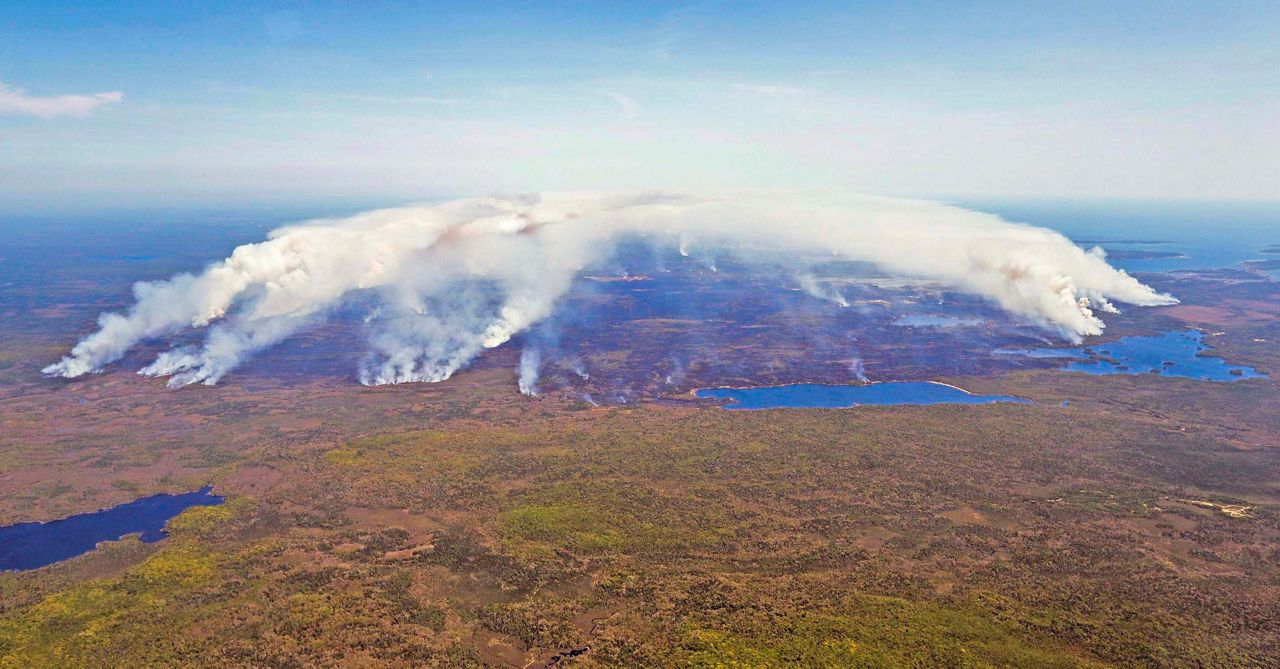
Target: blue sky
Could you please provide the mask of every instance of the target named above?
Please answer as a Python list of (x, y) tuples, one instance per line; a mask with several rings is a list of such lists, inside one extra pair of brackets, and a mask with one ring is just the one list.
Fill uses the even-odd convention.
[(31, 2), (6, 0), (0, 17), (0, 209), (355, 199), (388, 202), (489, 192), (618, 188), (827, 187), (896, 194), (1278, 199), (1280, 186), (1280, 2), (1067, 2), (733, 3)]

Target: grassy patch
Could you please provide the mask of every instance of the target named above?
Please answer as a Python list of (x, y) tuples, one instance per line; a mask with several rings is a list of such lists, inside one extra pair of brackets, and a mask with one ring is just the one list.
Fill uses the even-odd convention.
[(577, 504), (522, 505), (505, 513), (500, 517), (500, 526), (505, 538), (510, 541), (532, 541), (561, 543), (586, 552), (596, 552), (622, 548), (627, 536), (623, 523), (609, 517), (597, 510)]
[(932, 604), (889, 597), (857, 596), (846, 602), (837, 615), (812, 613), (758, 616), (739, 615), (725, 628), (693, 626), (684, 635), (682, 665), (688, 667), (735, 667), (748, 668), (790, 666), (823, 667), (1008, 667), (1056, 669), (1106, 666), (1080, 657), (1063, 648), (1016, 635), (1014, 630), (973, 613)]

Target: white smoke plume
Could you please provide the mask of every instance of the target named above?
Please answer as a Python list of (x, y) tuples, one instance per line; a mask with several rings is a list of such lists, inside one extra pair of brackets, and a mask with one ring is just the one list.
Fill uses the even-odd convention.
[(539, 378), (541, 362), (541, 354), (537, 348), (526, 347), (522, 351), (519, 364), (518, 388), (522, 395), (533, 396), (538, 396), (537, 383)]
[(850, 303), (839, 291), (829, 284), (819, 281), (812, 273), (802, 272), (796, 275), (796, 281), (805, 293), (818, 299), (831, 302), (841, 307), (849, 307)]
[(683, 382), (686, 375), (686, 366), (679, 358), (672, 358), (671, 363), (672, 367), (671, 371), (666, 374), (664, 381), (668, 386), (675, 386)]
[(872, 263), (894, 274), (936, 281), (989, 299), (1072, 340), (1101, 333), (1104, 325), (1094, 311), (1112, 311), (1111, 301), (1153, 306), (1175, 302), (1107, 264), (1101, 250), (1084, 251), (1056, 232), (942, 204), (859, 195), (798, 192), (739, 192), (707, 195), (671, 194), (573, 194), (465, 199), (432, 206), (377, 210), (342, 219), (325, 219), (274, 230), (266, 241), (242, 246), (198, 275), (182, 274), (165, 281), (135, 284), (135, 304), (125, 313), (102, 314), (97, 331), (82, 339), (65, 358), (43, 371), (69, 379), (100, 370), (142, 341), (172, 335), (188, 328), (209, 328), (203, 346), (170, 350), (142, 370), (143, 375), (169, 376), (169, 385), (212, 384), (254, 352), (277, 343), (356, 292), (372, 293), (380, 303), (371, 319), (370, 351), (358, 374), (365, 385), (445, 380), (486, 348), (494, 348), (547, 316), (582, 268), (607, 256), (614, 238), (634, 232), (673, 240), (696, 240), (739, 249), (772, 249), (786, 258), (833, 257)]
[(851, 359), (849, 366), (849, 374), (862, 383), (868, 383), (870, 379), (866, 376), (864, 363), (861, 358), (855, 357)]
[(168, 376), (167, 386), (179, 387), (198, 382), (213, 385), (246, 358), (256, 352), (278, 343), (293, 333), (299, 325), (298, 320), (285, 317), (270, 317), (241, 323), (220, 323), (211, 327), (203, 348), (180, 347), (161, 354), (149, 365), (139, 370), (139, 374), (151, 377)]

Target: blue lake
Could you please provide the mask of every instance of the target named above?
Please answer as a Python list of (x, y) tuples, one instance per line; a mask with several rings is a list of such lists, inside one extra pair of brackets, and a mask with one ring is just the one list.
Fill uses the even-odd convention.
[(749, 388), (708, 388), (696, 390), (695, 395), (700, 398), (729, 400), (723, 408), (735, 410), (751, 410), (777, 408), (843, 408), (861, 405), (989, 404), (997, 402), (1029, 403), (1025, 399), (1002, 395), (976, 395), (950, 385), (932, 382), (884, 382), (864, 385), (793, 384), (789, 385)]
[(1064, 366), (1063, 370), (1095, 374), (1155, 374), (1219, 382), (1230, 382), (1267, 376), (1247, 366), (1232, 365), (1220, 358), (1200, 354), (1210, 348), (1203, 343), (1204, 334), (1197, 330), (1167, 332), (1156, 336), (1133, 336), (1094, 346), (1065, 349), (1046, 348), (1021, 351), (1003, 350), (997, 353), (1024, 355), (1041, 358), (1063, 358), (1071, 360)]
[(129, 534), (140, 533), (141, 541), (151, 543), (165, 538), (164, 526), (166, 522), (192, 506), (207, 506), (221, 504), (225, 498), (211, 494), (211, 486), (198, 491), (178, 494), (159, 494), (99, 511), (81, 514), (45, 523), (31, 522), (0, 527), (0, 571), (35, 569), (89, 552), (101, 542), (120, 539)]

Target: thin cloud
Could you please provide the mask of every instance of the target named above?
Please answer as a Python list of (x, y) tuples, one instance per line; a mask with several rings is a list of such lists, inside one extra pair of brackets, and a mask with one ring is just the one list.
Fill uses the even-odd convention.
[[(422, 95), (396, 96), (348, 93), (333, 94), (313, 92), (289, 95), (292, 99), (305, 101), (309, 103), (347, 101), (378, 104), (455, 106), (462, 104), (462, 100), (447, 97)], [(241, 96), (258, 96), (280, 98), (280, 93), (267, 88), (232, 85), (217, 81), (203, 82), (208, 92)]]
[(337, 95), (338, 99), (361, 102), (396, 104), (419, 104), (449, 106), (455, 106), (459, 104), (458, 99), (429, 96), (412, 96), (402, 97), (371, 95), (349, 94)]
[(76, 94), (52, 96), (34, 96), (21, 89), (0, 82), (0, 114), (7, 114), (33, 116), (42, 118), (61, 117), (84, 117), (103, 105), (118, 103), (123, 100), (123, 93), (118, 91), (89, 94)]
[(533, 87), (526, 85), (517, 85), (515, 86), (507, 86), (499, 88), (493, 91), (493, 95), (498, 98), (505, 100), (527, 96), (533, 91)]
[(712, 24), (713, 15), (725, 4), (720, 0), (709, 0), (685, 5), (664, 14), (652, 32), (649, 54), (655, 62), (665, 63), (671, 60), (675, 51), (681, 44), (689, 42), (701, 33), (705, 33)]
[(636, 119), (640, 114), (640, 109), (639, 105), (633, 98), (619, 93), (607, 91), (601, 91), (600, 94), (612, 100), (617, 106), (619, 110), (619, 120), (626, 121)]
[(742, 91), (774, 97), (794, 97), (811, 95), (813, 91), (802, 88), (782, 85), (739, 83), (733, 85), (734, 88)]

